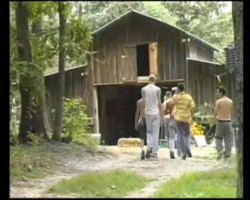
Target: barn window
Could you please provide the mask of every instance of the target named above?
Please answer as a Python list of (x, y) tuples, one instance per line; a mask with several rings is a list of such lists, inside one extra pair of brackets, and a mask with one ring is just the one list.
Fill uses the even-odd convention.
[(148, 44), (144, 44), (142, 45), (138, 45), (136, 46), (137, 58), (137, 76), (148, 76), (149, 74), (149, 49), (148, 51), (149, 46)]
[(148, 76), (149, 74), (153, 74), (157, 75), (158, 71), (157, 64), (157, 43), (152, 43), (148, 44), (136, 45), (137, 65), (137, 76)]

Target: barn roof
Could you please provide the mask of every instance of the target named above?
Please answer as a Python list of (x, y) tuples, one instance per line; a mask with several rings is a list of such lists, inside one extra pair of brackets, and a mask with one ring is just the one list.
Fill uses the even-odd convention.
[(174, 26), (158, 19), (144, 14), (133, 9), (125, 13), (111, 21), (94, 31), (93, 30), (92, 34), (95, 35), (101, 32), (112, 25), (113, 24), (118, 21), (122, 18), (124, 18), (128, 16), (133, 13), (143, 16), (146, 18), (153, 20), (154, 20), (177, 30), (187, 35), (192, 39), (197, 41), (210, 48), (216, 51), (223, 51), (219, 49), (198, 37), (180, 28)]

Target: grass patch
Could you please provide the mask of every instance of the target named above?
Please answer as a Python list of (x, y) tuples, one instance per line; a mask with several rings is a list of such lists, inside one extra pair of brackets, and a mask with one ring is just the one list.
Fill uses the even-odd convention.
[(221, 170), (216, 170), (205, 172), (196, 172), (184, 174), (180, 178), (171, 180), (167, 183), (161, 186), (158, 191), (154, 195), (154, 197), (159, 198), (217, 198), (236, 198), (236, 192), (237, 176), (235, 168), (229, 168)]
[(52, 172), (53, 168), (57, 163), (58, 165), (58, 159), (48, 152), (43, 146), (21, 145), (17, 145), (15, 146), (11, 146), (10, 149), (10, 178), (11, 180), (15, 179), (19, 179), (34, 178), (41, 178), (48, 174)]
[(149, 179), (141, 176), (133, 172), (121, 170), (114, 170), (107, 172), (100, 172), (96, 173), (94, 172), (78, 176), (68, 180), (64, 180), (60, 182), (56, 185), (49, 189), (49, 192), (66, 195), (68, 195), (80, 198), (107, 198), (122, 197), (133, 190), (137, 190), (144, 187), (146, 183), (150, 181)]

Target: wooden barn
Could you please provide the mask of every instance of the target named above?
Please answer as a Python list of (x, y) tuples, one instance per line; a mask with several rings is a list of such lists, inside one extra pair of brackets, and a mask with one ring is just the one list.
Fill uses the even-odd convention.
[[(180, 82), (184, 82), (187, 92), (192, 95), (197, 106), (204, 105), (205, 102), (212, 104), (214, 100), (216, 88), (220, 83), (228, 88), (228, 96), (233, 99), (234, 88), (233, 75), (228, 72), (224, 67), (213, 61), (214, 52), (219, 50), (203, 40), (185, 31), (161, 21), (133, 10), (131, 10), (100, 28), (93, 32), (93, 44), (91, 49), (95, 53), (88, 58), (87, 64), (82, 66), (72, 68), (65, 71), (65, 96), (70, 98), (81, 97), (87, 105), (89, 117), (93, 118), (93, 133), (101, 133), (101, 139), (108, 145), (113, 145), (117, 144), (117, 140), (122, 137), (134, 137), (138, 136), (134, 129), (134, 118), (136, 106), (136, 101), (141, 98), (141, 88), (147, 84), (147, 77), (152, 73), (157, 76), (157, 85), (161, 87), (162, 91), (162, 101), (165, 91), (176, 85)], [(54, 99), (55, 90), (53, 87), (58, 77), (58, 72), (45, 76), (45, 83), (49, 95), (48, 102), (49, 107), (53, 108), (57, 102)]]

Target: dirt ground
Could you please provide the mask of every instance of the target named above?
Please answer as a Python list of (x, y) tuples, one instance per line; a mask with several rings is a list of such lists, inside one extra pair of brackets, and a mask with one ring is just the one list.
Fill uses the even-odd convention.
[(131, 148), (112, 146), (107, 147), (101, 147), (104, 148), (101, 152), (92, 153), (85, 151), (79, 154), (82, 156), (65, 157), (65, 166), (59, 168), (53, 174), (40, 179), (29, 179), (25, 181), (15, 181), (10, 183), (10, 198), (23, 198), (56, 197), (66, 197), (53, 194), (47, 194), (46, 192), (49, 187), (64, 179), (68, 179), (83, 173), (103, 171), (121, 168), (129, 170), (133, 170), (143, 175), (154, 179), (145, 187), (138, 191), (134, 191), (126, 196), (125, 198), (149, 198), (159, 187), (161, 185), (172, 178), (178, 177), (186, 172), (199, 171), (204, 171), (221, 168), (223, 165), (215, 160), (211, 152), (215, 151), (213, 147), (203, 147), (199, 148), (195, 147), (192, 148), (193, 157), (183, 161), (181, 158), (171, 159), (169, 157), (169, 150), (166, 148), (159, 149), (159, 160), (157, 161), (140, 160), (140, 148)]

